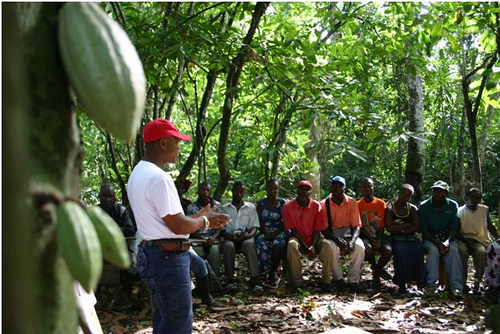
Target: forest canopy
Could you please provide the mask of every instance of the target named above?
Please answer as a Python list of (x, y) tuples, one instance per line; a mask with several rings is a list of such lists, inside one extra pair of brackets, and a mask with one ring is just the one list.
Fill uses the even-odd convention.
[[(127, 31), (142, 60), (148, 83), (147, 105), (141, 125), (154, 118), (169, 118), (183, 132), (193, 136), (193, 140), (183, 144), (177, 164), (170, 167), (174, 175), (194, 180), (188, 196), (196, 198), (196, 184), (206, 180), (214, 186), (216, 199), (230, 199), (230, 185), (237, 179), (247, 183), (247, 196), (252, 199), (263, 197), (266, 179), (276, 178), (281, 181), (283, 197), (293, 198), (298, 180), (309, 178), (316, 186), (314, 197), (323, 198), (329, 191), (329, 176), (340, 175), (346, 178), (350, 194), (358, 196), (360, 180), (369, 175), (376, 180), (377, 197), (392, 199), (402, 182), (418, 183), (423, 197), (428, 196), (430, 184), (439, 179), (451, 184), (451, 196), (462, 203), (466, 189), (472, 186), (482, 187), (486, 204), (496, 211), (500, 200), (500, 103), (500, 69), (498, 61), (500, 54), (499, 4), (495, 2), (386, 2), (283, 2), (263, 3), (235, 2), (122, 2), (100, 4)], [(86, 203), (95, 204), (100, 182), (112, 182), (123, 194), (130, 172), (143, 153), (140, 130), (134, 143), (126, 143), (116, 140), (79, 111), (78, 116), (82, 137), (84, 157), (82, 172), (81, 195)]]

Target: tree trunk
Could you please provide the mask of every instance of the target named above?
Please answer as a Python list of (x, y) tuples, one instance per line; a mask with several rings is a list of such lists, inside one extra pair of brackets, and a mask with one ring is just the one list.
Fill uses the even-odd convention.
[(309, 140), (315, 143), (312, 149), (306, 150), (306, 154), (309, 159), (313, 162), (313, 166), (310, 170), (306, 175), (307, 180), (311, 182), (313, 186), (312, 190), (311, 197), (316, 200), (320, 200), (321, 186), (321, 166), (318, 162), (318, 154), (317, 147), (322, 147), (316, 144), (321, 141), (321, 134), (323, 130), (321, 124), (319, 115), (314, 115), (313, 117), (314, 119), (310, 127), (310, 131), (308, 136)]
[[(180, 171), (179, 177), (187, 177), (190, 173), (197, 159), (199, 159), (200, 152), (204, 151), (204, 145), (207, 134), (205, 123), (207, 112), (218, 75), (218, 71), (211, 69), (207, 75), (207, 81), (201, 103), (199, 110), (198, 108), (195, 130), (195, 134), (193, 142), (193, 147), (188, 158)], [(199, 176), (203, 175), (203, 181), (206, 181), (206, 176), (202, 171), (200, 166), (198, 174)]]
[(250, 26), (237, 55), (232, 61), (228, 73), (226, 83), (227, 90), (222, 110), (222, 120), (219, 139), (218, 155), (219, 182), (214, 193), (214, 198), (220, 200), (229, 183), (230, 175), (229, 169), (227, 163), (226, 151), (231, 121), (231, 115), (235, 98), (236, 99), (239, 80), (246, 58), (247, 52), (252, 41), (260, 20), (270, 2), (257, 2), (255, 7)]
[[(18, 294), (21, 299), (5, 307), (11, 312), (16, 312), (16, 305), (27, 303), (27, 308), (5, 318), (14, 326), (10, 333), (75, 333), (77, 328), (77, 310), (75, 304), (73, 281), (60, 255), (55, 232), (56, 219), (55, 212), (57, 203), (66, 196), (77, 197), (81, 162), (81, 147), (76, 124), (75, 109), (59, 53), (57, 34), (58, 13), (62, 4), (52, 3), (23, 3), (3, 5), (5, 18), (13, 19), (12, 10), (16, 10), (20, 34), (20, 44), (8, 49), (10, 55), (20, 50), (20, 58), (7, 58), (8, 67), (29, 64), (18, 73), (23, 85), (15, 84), (11, 87), (14, 99), (26, 92), (23, 101), (24, 105), (16, 111), (17, 115), (8, 111), (9, 117), (26, 120), (20, 130), (17, 123), (9, 122), (6, 151), (15, 150), (15, 154), (9, 156), (7, 169), (15, 168), (26, 151), (26, 163), (12, 172), (12, 178), (18, 182), (10, 195), (7, 216), (11, 218), (8, 230), (11, 234), (8, 247), (11, 258), (4, 269), (8, 276), (12, 275), (17, 282), (12, 291), (4, 289), (10, 294)], [(7, 100), (7, 110), (22, 102)], [(28, 185), (32, 201), (27, 201), (24, 192)], [(12, 26), (4, 30), (10, 33), (16, 29)], [(37, 264), (32, 267), (32, 259)]]
[[(482, 130), (478, 144), (479, 144), (478, 148), (480, 161), (484, 161), (485, 154), (486, 148), (486, 142), (487, 144), (489, 130), (492, 124), (494, 124), (493, 120), (495, 116), (496, 110), (496, 108), (494, 108), (490, 105), (487, 110), (487, 117), (483, 120)], [(495, 95), (493, 99), (499, 102), (500, 98), (500, 94), (499, 93), (495, 94)]]
[[(410, 137), (408, 143), (408, 150), (405, 174), (405, 180), (415, 188), (414, 201), (417, 202), (421, 200), (423, 193), (422, 186), (425, 167), (425, 149), (424, 142)], [(414, 74), (409, 73), (407, 84), (409, 97), (408, 108), (409, 131), (416, 133), (423, 132), (424, 130), (423, 105), (423, 94), (421, 78), (419, 74)]]
[(31, 245), (35, 245), (35, 239), (33, 231), (33, 214), (30, 207), (25, 204), (28, 194), (28, 180), (29, 174), (26, 168), (28, 161), (27, 128), (23, 126), (26, 122), (26, 79), (23, 64), (20, 60), (19, 37), (13, 4), (2, 4), (2, 11), (2, 80), (3, 84), (2, 95), (2, 122), (9, 125), (2, 128), (2, 178), (3, 182), (2, 197), (2, 225), (3, 241), (2, 245), (3, 281), (2, 285), (3, 295), (3, 322), (2, 329), (3, 333), (22, 334), (28, 334), (41, 333), (37, 327), (40, 321), (40, 309), (37, 305), (38, 300), (36, 296), (38, 288), (38, 282), (35, 278), (35, 264)]
[(465, 125), (466, 113), (465, 108), (463, 109), (460, 125), (460, 129), (457, 148), (457, 158), (455, 164), (455, 176), (453, 182), (454, 187), (453, 193), (455, 194), (455, 198), (459, 199), (461, 201), (465, 196), (465, 175), (463, 166), (464, 166), (465, 139), (466, 134)]

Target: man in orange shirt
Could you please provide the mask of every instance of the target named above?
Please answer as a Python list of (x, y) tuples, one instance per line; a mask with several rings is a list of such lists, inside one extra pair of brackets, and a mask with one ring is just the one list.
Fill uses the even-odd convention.
[[(392, 251), (390, 239), (384, 236), (384, 218), (386, 203), (381, 199), (374, 197), (374, 190), (375, 188), (373, 179), (367, 177), (362, 180), (361, 185), (362, 197), (358, 202), (358, 206), (363, 226), (361, 230), (361, 238), (364, 243), (365, 249), (365, 259), (370, 263), (373, 276), (373, 288), (380, 289), (380, 276), (387, 280), (392, 280), (391, 276), (384, 268), (390, 260), (392, 256)], [(380, 252), (380, 257), (377, 264), (375, 253)]]
[(344, 281), (343, 274), (339, 262), (339, 255), (350, 254), (350, 263), (348, 271), (347, 283), (353, 292), (357, 292), (359, 289), (358, 284), (360, 280), (361, 268), (364, 262), (365, 248), (361, 239), (359, 239), (360, 229), (362, 226), (357, 203), (355, 199), (344, 194), (346, 183), (344, 178), (340, 176), (336, 176), (331, 179), (331, 193), (326, 199), (321, 202), (323, 209), (323, 224), (324, 228), (323, 235), (334, 242), (333, 247), (334, 266), (333, 269), (333, 277), (341, 286)]
[(322, 264), (322, 283), (321, 288), (322, 292), (327, 292), (331, 291), (331, 280), (333, 264), (333, 242), (327, 240), (321, 236), (321, 230), (323, 229), (322, 220), (321, 204), (310, 197), (312, 185), (309, 181), (303, 180), (298, 183), (297, 197), (283, 205), (282, 213), (285, 230), (291, 230), (291, 234), (287, 246), (287, 259), (290, 269), (292, 287), (293, 291), (302, 285), (302, 270), (301, 259), (302, 255), (306, 255), (311, 260), (318, 256)]

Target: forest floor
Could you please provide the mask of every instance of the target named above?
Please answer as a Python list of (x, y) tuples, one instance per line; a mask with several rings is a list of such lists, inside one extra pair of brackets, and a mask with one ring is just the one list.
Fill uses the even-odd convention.
[[(267, 289), (258, 294), (251, 293), (243, 282), (238, 285), (239, 291), (230, 295), (222, 293), (214, 295), (221, 306), (208, 311), (197, 297), (192, 299), (195, 308), (193, 320), (193, 333), (212, 333), (216, 334), (235, 333), (355, 333), (492, 333), (486, 328), (484, 319), (486, 310), (494, 304), (486, 297), (466, 294), (456, 299), (445, 291), (429, 296), (401, 295), (392, 282), (383, 280), (382, 289), (377, 292), (370, 290), (371, 274), (369, 267), (363, 268), (362, 277), (361, 292), (355, 293), (345, 290), (322, 294), (317, 286), (320, 281), (320, 264), (316, 261), (306, 261), (305, 273), (311, 278), (304, 288), (295, 293), (289, 292), (283, 282), (277, 289)], [(98, 314), (104, 334), (152, 334), (151, 309), (148, 295), (140, 282), (134, 289), (134, 306), (126, 311), (114, 311), (112, 307), (114, 288), (107, 286), (100, 288)], [(393, 271), (389, 265), (388, 272)]]

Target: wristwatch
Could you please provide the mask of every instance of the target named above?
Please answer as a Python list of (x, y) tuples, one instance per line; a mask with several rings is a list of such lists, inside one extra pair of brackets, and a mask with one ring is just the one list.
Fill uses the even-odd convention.
[(208, 218), (204, 215), (202, 217), (204, 220), (205, 225), (205, 229), (211, 228), (210, 227), (210, 222)]

